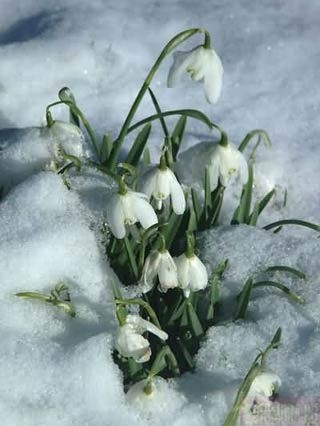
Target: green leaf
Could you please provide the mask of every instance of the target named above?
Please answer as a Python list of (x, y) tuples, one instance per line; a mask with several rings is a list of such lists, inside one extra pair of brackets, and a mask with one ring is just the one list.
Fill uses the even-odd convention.
[(198, 198), (196, 190), (193, 188), (191, 188), (191, 192), (193, 208), (196, 216), (197, 226), (200, 223), (203, 211)]
[(288, 266), (276, 265), (274, 266), (268, 267), (266, 270), (266, 272), (274, 272), (278, 271), (283, 272), (287, 272), (296, 276), (302, 279), (307, 279), (306, 274), (301, 271), (294, 268)]
[(219, 129), (219, 126), (210, 121), (210, 120), (206, 115), (201, 112), (197, 110), (191, 109), (182, 109), (178, 110), (172, 110), (163, 112), (160, 114), (156, 114), (149, 116), (133, 125), (128, 129), (127, 134), (133, 131), (142, 125), (152, 122), (152, 121), (160, 119), (160, 117), (179, 115), (193, 118), (207, 125), (210, 129), (213, 128)]
[(212, 192), (211, 197), (212, 203), (211, 201), (212, 207), (209, 219), (209, 225), (211, 226), (215, 226), (218, 220), (222, 205), (223, 201), (225, 187), (223, 186), (219, 183), (218, 187)]
[(192, 357), (190, 353), (187, 348), (183, 342), (180, 338), (177, 338), (177, 342), (182, 353), (190, 369), (193, 370), (195, 367), (195, 362)]
[(205, 183), (204, 187), (205, 191), (205, 208), (204, 213), (206, 226), (210, 225), (209, 224), (209, 218), (211, 213), (212, 207), (212, 202), (210, 185), (210, 181), (209, 170), (207, 166), (205, 169)]
[(199, 337), (203, 335), (204, 333), (203, 327), (202, 326), (197, 314), (196, 313), (191, 302), (188, 301), (187, 304), (187, 309), (188, 317), (190, 322), (191, 328), (195, 337)]
[(250, 161), (248, 165), (248, 170), (249, 174), (247, 183), (244, 185), (239, 205), (235, 212), (233, 219), (232, 218), (232, 223), (244, 223), (249, 224), (250, 220), (249, 218), (250, 214), (252, 198), (253, 184), (253, 165)]
[(249, 223), (247, 224), (251, 225), (256, 226), (258, 218), (261, 213), (270, 201), (272, 198), (275, 192), (275, 189), (272, 189), (271, 191), (267, 193), (263, 199), (258, 203), (256, 203), (254, 208), (253, 211), (249, 217)]
[(106, 164), (110, 155), (112, 148), (112, 140), (110, 135), (109, 134), (105, 134), (103, 137), (102, 144), (100, 150), (100, 160), (102, 164), (102, 165)]
[(124, 237), (124, 242), (126, 250), (129, 260), (132, 271), (136, 279), (137, 279), (139, 274), (138, 269), (138, 267), (135, 258), (134, 253), (129, 240), (128, 237)]
[(122, 299), (122, 295), (119, 287), (117, 283), (113, 280), (111, 280), (111, 284), (114, 298), (117, 299)]
[(292, 292), (289, 288), (282, 284), (274, 281), (268, 281), (263, 281), (257, 282), (253, 284), (253, 288), (264, 287), (264, 286), (268, 287), (269, 286), (277, 288), (287, 294), (291, 299), (300, 304), (302, 304), (305, 302), (303, 298), (299, 296)]
[[(165, 238), (168, 251), (170, 249), (171, 245), (175, 238), (177, 233), (178, 233), (181, 222), (182, 221), (183, 215), (177, 215), (173, 212), (172, 212), (167, 223), (163, 228), (162, 233)], [(159, 236), (154, 247), (157, 248), (160, 246), (161, 241), (161, 237)]]
[(253, 280), (251, 276), (246, 282), (242, 291), (239, 298), (235, 314), (234, 316), (235, 320), (240, 319), (245, 319), (252, 290), (253, 286)]
[(172, 152), (173, 159), (175, 162), (182, 142), (186, 126), (187, 120), (187, 116), (183, 115), (184, 116), (181, 116), (176, 124), (171, 136)]
[(151, 160), (150, 151), (148, 147), (146, 147), (143, 152), (143, 161), (144, 165), (148, 165), (151, 164)]
[(263, 227), (263, 229), (268, 230), (277, 227), (285, 225), (289, 225), (293, 224), (294, 225), (303, 226), (308, 228), (319, 232), (320, 230), (320, 225), (305, 221), (294, 219), (289, 219), (285, 220), (281, 220), (270, 224)]
[(177, 303), (168, 321), (167, 322), (168, 325), (171, 325), (178, 319), (182, 316), (185, 310), (186, 306), (186, 300), (185, 300), (180, 304), (179, 300)]
[(144, 150), (150, 134), (152, 128), (151, 124), (146, 124), (137, 136), (129, 152), (125, 161), (125, 162), (130, 164), (136, 167), (142, 154)]
[(169, 138), (169, 132), (167, 127), (163, 115), (162, 117), (162, 112), (159, 104), (156, 98), (156, 97), (150, 87), (148, 87), (148, 90), (155, 108), (157, 113), (160, 117), (159, 120), (161, 124), (164, 134), (166, 138)]

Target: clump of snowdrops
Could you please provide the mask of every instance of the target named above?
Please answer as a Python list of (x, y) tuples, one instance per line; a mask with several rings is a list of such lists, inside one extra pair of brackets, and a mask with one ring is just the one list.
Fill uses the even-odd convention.
[[(157, 374), (165, 378), (179, 375), (195, 368), (195, 356), (209, 327), (218, 321), (216, 314), (219, 298), (219, 281), (228, 265), (227, 259), (209, 276), (197, 246), (197, 233), (218, 225), (225, 190), (237, 177), (244, 186), (230, 224), (236, 225), (242, 223), (255, 226), (261, 213), (275, 194), (274, 188), (252, 206), (253, 197), (255, 153), (261, 141), (270, 146), (269, 137), (263, 129), (252, 130), (237, 146), (230, 141), (226, 132), (201, 111), (189, 109), (162, 111), (157, 99), (150, 86), (154, 76), (165, 59), (173, 53), (173, 63), (168, 74), (168, 87), (175, 86), (184, 73), (193, 80), (202, 83), (206, 100), (212, 104), (218, 101), (222, 88), (223, 68), (220, 58), (213, 48), (209, 33), (204, 29), (194, 28), (179, 33), (167, 43), (149, 72), (115, 140), (106, 134), (101, 142), (78, 106), (71, 90), (65, 87), (58, 92), (60, 100), (46, 107), (47, 129), (59, 142), (55, 147), (51, 168), (61, 175), (69, 189), (68, 170), (74, 167), (81, 171), (83, 160), (66, 149), (60, 135), (81, 142), (84, 138), (80, 127), (84, 126), (92, 143), (94, 154), (85, 164), (98, 169), (114, 179), (116, 188), (106, 203), (106, 252), (110, 262), (122, 283), (135, 289), (136, 297), (124, 298), (119, 285), (114, 281), (113, 289), (118, 327), (114, 342), (114, 359), (123, 372), (124, 385), (126, 390), (139, 382), (144, 384), (138, 388), (150, 396), (153, 390), (153, 379)], [(174, 171), (187, 123), (189, 119), (201, 121), (212, 134), (212, 148), (203, 172), (203, 190), (199, 191), (182, 185)], [(238, 298), (234, 319), (245, 318), (251, 294), (255, 287), (272, 286), (283, 291), (300, 304), (304, 301), (282, 284), (269, 280), (255, 282), (250, 276)], [(251, 372), (246, 394), (252, 384), (270, 396), (273, 383), (280, 383), (277, 376), (267, 373), (264, 364)], [(147, 144), (151, 132), (152, 122), (160, 122), (163, 132), (161, 154), (152, 165)], [(142, 99), (147, 93), (156, 112), (142, 120), (132, 122)], [(65, 104), (70, 110), (70, 123), (54, 120), (51, 110), (57, 104)], [(179, 45), (197, 34), (204, 35), (203, 43), (186, 52), (174, 52)], [(268, 225), (264, 228), (279, 231), (283, 225), (294, 223), (319, 230), (319, 226), (297, 220), (292, 219)], [(137, 135), (124, 161), (118, 162), (126, 135), (137, 131)], [(304, 279), (302, 272), (275, 264), (267, 272), (280, 271), (292, 273)], [(263, 361), (267, 352), (279, 344), (281, 332), (277, 332), (272, 344), (262, 355)], [(166, 121), (169, 116), (178, 117), (174, 128), (170, 130)], [(232, 424), (239, 409), (239, 400), (227, 424)], [(19, 296), (38, 298), (34, 294), (19, 293)], [(252, 151), (246, 155), (245, 151), (253, 142)], [(64, 305), (55, 299), (53, 304)]]

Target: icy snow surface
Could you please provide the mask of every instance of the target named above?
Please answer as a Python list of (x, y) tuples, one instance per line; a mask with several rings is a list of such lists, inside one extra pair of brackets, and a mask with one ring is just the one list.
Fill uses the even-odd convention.
[[(107, 131), (115, 137), (145, 75), (164, 44), (177, 32), (193, 26), (204, 27), (210, 31), (225, 68), (225, 77), (222, 98), (214, 107), (205, 103), (201, 84), (166, 90), (166, 75), (171, 59), (166, 62), (151, 84), (163, 109), (200, 108), (224, 128), (234, 143), (239, 143), (250, 129), (262, 128), (268, 131), (274, 144), (271, 150), (260, 148), (256, 164), (256, 196), (261, 197), (276, 184), (277, 196), (261, 218), (261, 224), (292, 217), (318, 222), (320, 191), (319, 153), (320, 55), (319, 34), (320, 4), (318, 0), (208, 1), (174, 0), (106, 1), (0, 0), (0, 176), (5, 195), (0, 204), (1, 245), (0, 268), (0, 318), (1, 336), (0, 359), (0, 417), (2, 426), (70, 425), (83, 426), (160, 425), (165, 424), (199, 426), (222, 425), (239, 384), (257, 353), (267, 345), (278, 326), (283, 328), (283, 346), (270, 356), (270, 365), (283, 381), (281, 392), (285, 397), (320, 397), (320, 355), (319, 236), (314, 231), (289, 227), (277, 234), (246, 226), (232, 227), (226, 225), (200, 236), (201, 255), (210, 271), (222, 260), (229, 259), (230, 264), (221, 287), (221, 296), (225, 302), (224, 323), (211, 329), (198, 355), (196, 372), (168, 382), (158, 379), (154, 399), (128, 398), (123, 394), (120, 373), (111, 358), (113, 333), (116, 325), (110, 286), (113, 274), (103, 254), (100, 243), (105, 204), (112, 184), (101, 174), (88, 170), (71, 178), (72, 191), (68, 191), (59, 177), (48, 169), (53, 147), (49, 137), (39, 127), (44, 124), (46, 104), (57, 100), (57, 90), (66, 85), (72, 89), (79, 104), (100, 135)], [(305, 306), (295, 304), (276, 290), (257, 289), (249, 306), (249, 316), (246, 322), (230, 322), (234, 297), (250, 275), (276, 264), (288, 265), (306, 271), (308, 281), (285, 277), (285, 283), (306, 300)], [(204, 126), (190, 120), (178, 172), (186, 184), (198, 185), (206, 161), (208, 144), (213, 137)], [(68, 283), (77, 312), (76, 318), (71, 319), (62, 311), (49, 305), (18, 299), (13, 295), (19, 291), (48, 291), (61, 280)], [(228, 190), (222, 221), (227, 224), (240, 189), (236, 185)], [(155, 159), (162, 139), (160, 126), (154, 126), (152, 135), (153, 153)], [(153, 113), (151, 102), (146, 98), (138, 112), (137, 119)], [(67, 119), (65, 109), (57, 107), (53, 110), (54, 118)], [(186, 49), (195, 45), (201, 38), (186, 43)], [(287, 205), (283, 207), (285, 189), (288, 193)]]

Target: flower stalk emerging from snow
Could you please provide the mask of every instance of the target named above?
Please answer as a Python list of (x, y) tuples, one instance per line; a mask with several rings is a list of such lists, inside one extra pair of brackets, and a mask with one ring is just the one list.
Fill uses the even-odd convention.
[(220, 59), (217, 53), (211, 47), (210, 38), (207, 32), (204, 45), (197, 46), (197, 47), (190, 51), (184, 52), (176, 52), (174, 55), (174, 61), (169, 71), (167, 83), (168, 87), (174, 87), (186, 71), (194, 81), (203, 81), (204, 85), (205, 97), (209, 103), (216, 103), (220, 96), (222, 88), (223, 76), (223, 67)]
[(166, 164), (164, 156), (163, 154), (161, 157), (159, 166), (154, 167), (143, 176), (142, 192), (148, 196), (149, 200), (152, 196), (156, 201), (158, 210), (162, 209), (162, 204), (170, 195), (173, 210), (178, 216), (184, 213), (186, 206), (185, 196), (181, 186), (173, 172)]
[(141, 363), (146, 362), (150, 359), (151, 353), (150, 342), (141, 335), (147, 331), (148, 331), (155, 335), (162, 340), (167, 340), (168, 334), (161, 330), (149, 321), (145, 320), (138, 315), (134, 315), (128, 314), (124, 324), (119, 326), (115, 340), (115, 347), (121, 355), (128, 358), (132, 356), (136, 362)]
[(107, 218), (111, 231), (116, 238), (121, 239), (125, 237), (126, 233), (125, 225), (132, 225), (138, 222), (146, 229), (158, 223), (158, 219), (152, 207), (148, 202), (146, 195), (141, 193), (132, 191), (128, 189), (122, 179), (119, 181), (119, 188), (118, 192), (112, 195), (107, 205)]
[(229, 142), (225, 135), (222, 135), (221, 141), (215, 146), (211, 155), (210, 163), (208, 167), (209, 171), (210, 185), (211, 192), (218, 186), (219, 181), (224, 187), (228, 186), (233, 176), (239, 176), (242, 183), (245, 184), (248, 179), (248, 165), (244, 156), (233, 143)]

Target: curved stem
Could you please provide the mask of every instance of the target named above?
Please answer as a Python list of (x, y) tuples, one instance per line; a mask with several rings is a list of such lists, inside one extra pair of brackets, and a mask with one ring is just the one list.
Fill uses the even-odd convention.
[(121, 129), (118, 137), (114, 143), (112, 151), (108, 162), (108, 166), (112, 169), (114, 168), (120, 151), (121, 147), (130, 125), (133, 118), (143, 97), (147, 90), (155, 74), (159, 68), (164, 59), (180, 44), (197, 33), (202, 33), (206, 31), (197, 27), (192, 29), (186, 30), (178, 34), (169, 41), (162, 51), (149, 72), (131, 107), (127, 116)]
[(149, 304), (143, 300), (139, 298), (134, 298), (130, 299), (116, 299), (115, 302), (118, 305), (139, 305), (143, 307), (148, 313), (151, 319), (156, 326), (161, 330), (162, 330), (162, 328), (160, 324), (157, 316), (155, 312)]
[[(46, 107), (46, 111), (47, 121), (50, 128), (50, 125), (48, 121), (48, 117), (51, 117), (49, 110), (52, 107), (61, 104), (65, 104), (69, 106), (73, 113), (79, 116), (89, 135), (93, 144), (94, 148), (95, 151), (99, 159), (99, 157), (100, 151), (97, 138), (95, 133), (93, 129), (88, 121), (78, 106), (71, 101), (64, 100), (62, 101), (58, 101), (50, 104)], [(54, 122), (54, 120), (51, 124), (51, 126)]]

